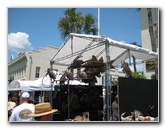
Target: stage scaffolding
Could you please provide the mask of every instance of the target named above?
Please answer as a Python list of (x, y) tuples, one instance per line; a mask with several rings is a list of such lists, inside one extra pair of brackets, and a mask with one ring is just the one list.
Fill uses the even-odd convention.
[(104, 117), (103, 121), (111, 121), (111, 115), (112, 117), (111, 111), (112, 107), (111, 106), (111, 84), (110, 65), (110, 61), (114, 60), (112, 65), (115, 67), (118, 66), (121, 62), (130, 57), (133, 56), (137, 59), (139, 59), (143, 61), (153, 61), (157, 59), (158, 59), (158, 53), (150, 51), (150, 50), (130, 44), (128, 44), (113, 40), (108, 37), (104, 36), (89, 35), (83, 34), (79, 34), (71, 33), (64, 43), (60, 48), (58, 51), (50, 61), (51, 68), (53, 68), (53, 65), (58, 65), (68, 67), (72, 62), (74, 60), (80, 59), (84, 61), (89, 60), (94, 54), (98, 59), (102, 57), (105, 63), (105, 79), (103, 88), (103, 92), (105, 89), (105, 94), (103, 94), (103, 101), (104, 99), (103, 106), (103, 113)]
[[(106, 90), (106, 94), (103, 94), (103, 100), (106, 102), (103, 102), (103, 121), (111, 121), (111, 114), (112, 116), (111, 111), (111, 83), (110, 66), (110, 57), (109, 42), (105, 39), (107, 38), (103, 37), (100, 39), (99, 37), (98, 42), (97, 44), (92, 44), (94, 43), (93, 39), (90, 43), (90, 44), (83, 49), (74, 53), (67, 55), (62, 57), (57, 60), (53, 61), (50, 61), (50, 66), (52, 69), (54, 64), (59, 65), (63, 65), (59, 63), (57, 62), (71, 57), (74, 56), (80, 57), (83, 53), (96, 48), (100, 46), (105, 45), (105, 49), (104, 49), (95, 56), (98, 57), (104, 52), (106, 52), (106, 63), (105, 80), (105, 85), (103, 86), (103, 90)], [(69, 63), (68, 65), (64, 64), (62, 64), (65, 66), (69, 66)], [(51, 102), (52, 104), (52, 101)]]

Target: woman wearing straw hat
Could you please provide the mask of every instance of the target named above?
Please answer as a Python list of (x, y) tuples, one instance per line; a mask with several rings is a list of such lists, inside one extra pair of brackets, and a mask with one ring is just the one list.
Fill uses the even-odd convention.
[(9, 101), (8, 104), (8, 122), (11, 115), (12, 111), (12, 110), (16, 105), (16, 103), (14, 102)]
[(52, 109), (52, 108), (49, 102), (43, 102), (45, 103), (40, 103), (35, 105), (35, 112), (28, 115), (30, 117), (34, 117), (35, 119), (35, 121), (52, 121), (52, 115), (53, 113), (59, 111), (56, 109)]

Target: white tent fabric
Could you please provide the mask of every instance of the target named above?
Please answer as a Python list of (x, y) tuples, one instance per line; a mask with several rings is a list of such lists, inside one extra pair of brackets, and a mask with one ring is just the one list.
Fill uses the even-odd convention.
[[(131, 56), (133, 56), (137, 59), (139, 59), (143, 61), (152, 60), (158, 60), (158, 53), (150, 51), (150, 50), (133, 45), (129, 44), (127, 44), (113, 40), (108, 37), (102, 36), (89, 35), (81, 34), (77, 34), (71, 33), (66, 41), (61, 47), (59, 50), (51, 60), (53, 64), (59, 64), (63, 66), (69, 66), (74, 59), (78, 56), (82, 56), (79, 58), (84, 61), (91, 59), (92, 55), (95, 55), (99, 60), (102, 56), (105, 62), (106, 60), (105, 47), (105, 43), (108, 42), (109, 44), (110, 56), (110, 60), (114, 60), (113, 65), (114, 66), (118, 66), (121, 62), (125, 60)], [(51, 85), (50, 80), (48, 76), (43, 79), (43, 77), (37, 80), (33, 81), (24, 81), (18, 80), (11, 82), (8, 86), (8, 90), (14, 90), (31, 91), (40, 90), (47, 91), (51, 90), (50, 85)], [(71, 86), (72, 85), (88, 85), (75, 80), (69, 82)], [(58, 73), (54, 73), (58, 75), (56, 79), (57, 79), (57, 84), (56, 83), (53, 85), (57, 85), (59, 84), (58, 80), (59, 80), (62, 74)], [(42, 78), (43, 80), (43, 85), (42, 82)]]
[[(60, 85), (59, 84), (59, 80), (62, 75), (63, 74), (54, 71), (54, 72), (57, 76), (56, 77), (56, 81), (55, 81), (53, 86), (51, 90), (51, 81), (49, 75), (45, 76), (44, 78), (42, 77), (34, 81), (27, 81), (15, 80), (11, 82), (8, 86), (8, 91), (19, 91), (17, 90), (26, 91), (52, 91), (50, 90), (54, 91), (54, 86)], [(70, 80), (69, 82), (69, 85), (88, 85), (86, 84), (76, 80)], [(66, 80), (65, 84), (67, 84), (68, 83)]]
[(8, 91), (17, 91), (22, 89), (26, 87), (29, 87), (30, 85), (33, 81), (23, 81), (19, 80), (15, 80), (11, 82), (8, 86)]
[[(11, 82), (8, 86), (8, 91), (20, 91), (18, 90), (23, 91), (51, 91), (51, 89), (49, 86), (48, 88), (44, 87), (41, 83), (37, 83), (38, 80), (34, 81), (25, 81), (19, 80), (15, 80)], [(41, 80), (40, 78), (39, 80)]]
[(108, 42), (109, 42), (110, 57), (110, 60), (115, 60), (113, 64), (113, 66), (117, 66), (123, 61), (131, 56), (135, 56), (136, 59), (139, 59), (143, 61), (150, 60), (158, 60), (158, 53), (150, 51), (150, 50), (140, 47), (133, 45), (120, 42), (113, 40), (108, 37), (102, 36), (89, 35), (83, 34), (79, 34), (71, 33), (68, 38), (55, 55), (51, 60), (53, 64), (58, 64), (66, 66), (69, 66), (74, 59), (78, 56), (81, 55), (81, 57), (80, 59), (84, 61), (90, 59), (91, 59), (92, 55), (95, 55), (99, 60), (102, 56), (105, 62), (106, 61), (105, 48), (105, 43)]

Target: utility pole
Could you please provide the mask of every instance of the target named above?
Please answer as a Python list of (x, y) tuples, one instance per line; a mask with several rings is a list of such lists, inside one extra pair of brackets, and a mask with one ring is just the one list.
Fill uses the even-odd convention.
[(100, 36), (100, 8), (98, 8), (98, 36)]

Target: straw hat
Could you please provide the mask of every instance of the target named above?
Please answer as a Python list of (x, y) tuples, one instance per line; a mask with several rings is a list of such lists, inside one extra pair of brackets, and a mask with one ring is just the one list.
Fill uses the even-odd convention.
[(12, 108), (16, 106), (16, 103), (14, 102), (9, 101), (8, 104), (8, 111), (12, 109)]
[(46, 103), (40, 103), (35, 105), (35, 113), (32, 113), (27, 116), (32, 117), (36, 117), (43, 116), (49, 114), (51, 114), (58, 111), (57, 109), (52, 109), (52, 108), (49, 102), (44, 102)]

